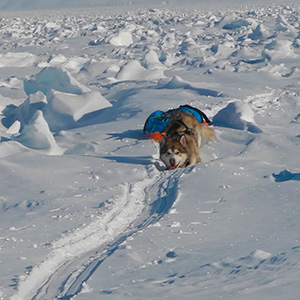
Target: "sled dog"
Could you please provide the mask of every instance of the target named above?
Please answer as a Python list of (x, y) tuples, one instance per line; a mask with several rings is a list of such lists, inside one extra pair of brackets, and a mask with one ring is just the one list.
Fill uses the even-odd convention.
[(200, 162), (199, 151), (203, 140), (210, 141), (215, 139), (215, 134), (213, 129), (204, 124), (200, 123), (193, 114), (179, 110), (174, 112), (170, 116), (170, 120), (165, 130), (165, 136), (163, 136), (160, 145), (160, 158), (165, 164), (167, 169), (172, 169), (183, 168)]

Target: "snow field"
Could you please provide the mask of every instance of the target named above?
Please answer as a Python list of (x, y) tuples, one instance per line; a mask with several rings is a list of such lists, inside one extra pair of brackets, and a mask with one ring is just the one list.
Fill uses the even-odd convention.
[[(218, 299), (298, 299), (299, 255), (299, 126), (299, 7), (286, 5), (216, 11), (153, 9), (102, 15), (96, 14), (52, 15), (7, 17), (0, 20), (0, 105), (1, 113), (0, 170), (1, 174), (0, 193), (0, 299), (19, 299), (132, 299)], [(204, 111), (213, 121), (218, 140), (203, 146), (201, 153), (202, 163), (182, 170), (165, 171), (158, 157), (158, 146), (144, 136), (141, 131), (147, 117), (154, 109), (166, 110), (183, 104), (193, 105)]]

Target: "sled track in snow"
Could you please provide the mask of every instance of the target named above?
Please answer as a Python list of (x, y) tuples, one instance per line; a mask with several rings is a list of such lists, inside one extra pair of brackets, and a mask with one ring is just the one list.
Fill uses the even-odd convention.
[(78, 229), (55, 242), (51, 252), (39, 266), (35, 266), (29, 275), (19, 285), (18, 290), (18, 294), (12, 297), (11, 300), (24, 299), (57, 299), (66, 300), (71, 298), (80, 293), (84, 285), (103, 262), (118, 250), (120, 245), (129, 237), (145, 229), (150, 225), (155, 223), (168, 213), (178, 196), (178, 184), (182, 174), (190, 172), (192, 168), (176, 170), (170, 173), (165, 173), (153, 174), (153, 171), (149, 171), (147, 177), (140, 181), (124, 184), (124, 193), (116, 202), (118, 205), (107, 212), (96, 221), (83, 228)]
[(112, 255), (127, 238), (135, 234), (139, 231), (146, 229), (148, 226), (157, 222), (166, 214), (167, 214), (176, 200), (178, 195), (178, 182), (184, 170), (179, 170), (164, 178), (158, 177), (154, 184), (149, 188), (145, 194), (147, 197), (151, 197), (151, 194), (156, 192), (157, 196), (156, 200), (152, 203), (149, 216), (145, 218), (142, 222), (135, 225), (133, 229), (121, 235), (116, 241), (109, 245), (105, 251), (93, 258), (91, 262), (85, 267), (75, 279), (64, 295), (58, 298), (61, 300), (67, 300), (81, 292), (84, 283), (88, 281), (88, 280), (102, 263), (103, 263), (105, 259)]

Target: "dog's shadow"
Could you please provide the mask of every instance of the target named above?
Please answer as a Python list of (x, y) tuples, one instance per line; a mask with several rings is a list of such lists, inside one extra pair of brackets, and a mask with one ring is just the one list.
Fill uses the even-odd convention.
[(149, 138), (141, 131), (143, 130), (128, 130), (120, 133), (107, 133), (108, 137), (109, 136), (107, 139), (115, 139), (117, 140), (128, 139), (145, 140)]
[(146, 165), (151, 164), (153, 158), (150, 156), (130, 157), (132, 156), (105, 156), (102, 158), (107, 159), (115, 162), (129, 164)]
[[(152, 162), (152, 157), (150, 156), (130, 157), (131, 156), (105, 156), (102, 158), (121, 163), (131, 164), (146, 165), (153, 163)], [(120, 140), (125, 139), (129, 139), (142, 140), (147, 139), (141, 130), (128, 130), (120, 133), (107, 133), (108, 136), (107, 140), (110, 139)]]
[[(115, 162), (127, 164), (144, 165), (149, 165), (153, 164), (159, 172), (160, 171), (164, 171), (165, 167), (161, 165), (158, 161), (153, 158), (153, 156), (121, 156), (114, 155), (110, 156), (103, 156), (104, 159), (110, 160)], [(112, 139), (119, 140), (126, 139), (145, 140), (150, 139), (141, 131), (143, 130), (129, 130), (119, 133), (106, 133), (109, 137), (106, 139)]]

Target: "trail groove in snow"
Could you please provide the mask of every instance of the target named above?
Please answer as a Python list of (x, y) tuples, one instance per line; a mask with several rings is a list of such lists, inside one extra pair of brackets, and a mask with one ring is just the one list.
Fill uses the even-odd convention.
[(63, 291), (59, 299), (63, 300), (67, 300), (80, 293), (84, 285), (106, 258), (112, 255), (127, 238), (147, 228), (148, 226), (157, 222), (167, 213), (168, 213), (178, 196), (178, 183), (182, 174), (190, 171), (190, 169), (185, 170), (181, 169), (164, 176), (158, 175), (152, 184), (149, 185), (146, 189), (146, 197), (151, 204), (151, 208), (147, 217), (140, 222), (141, 217), (135, 222), (134, 226), (122, 234), (102, 252), (82, 262), (84, 265), (82, 270), (78, 269), (68, 276), (62, 287)]
[[(114, 204), (95, 221), (81, 228), (77, 228), (71, 233), (54, 242), (52, 246), (53, 249), (46, 259), (39, 265), (34, 267), (30, 274), (18, 285), (18, 293), (10, 299), (12, 300), (27, 299), (39, 299), (45, 296), (59, 297), (66, 300), (76, 295), (81, 291), (83, 286), (105, 259), (114, 253), (123, 242), (130, 236), (145, 229), (150, 225), (155, 223), (169, 211), (176, 200), (178, 196), (178, 182), (182, 174), (190, 172), (191, 168), (178, 170), (164, 176), (164, 173), (160, 173), (153, 166), (152, 170), (148, 171), (147, 177), (142, 180), (131, 183), (127, 182), (123, 184), (123, 194), (116, 197)], [(146, 208), (148, 216), (142, 213)]]
[(53, 249), (46, 259), (39, 265), (34, 267), (30, 273), (18, 286), (18, 293), (11, 300), (24, 299), (40, 298), (44, 290), (48, 283), (62, 267), (64, 268), (74, 260), (88, 252), (96, 249), (103, 245), (112, 241), (123, 232), (127, 230), (130, 226), (137, 218), (145, 207), (145, 203), (147, 195), (144, 190), (157, 179), (157, 175), (153, 174), (149, 174), (143, 180), (132, 183), (124, 183), (123, 188), (123, 194), (117, 197), (112, 206), (100, 217), (95, 221), (82, 228), (78, 228), (72, 233), (63, 237), (57, 241), (53, 243)]
[(107, 246), (105, 250), (81, 262), (82, 269), (78, 268), (71, 274), (69, 274), (67, 279), (61, 288), (64, 291), (60, 293), (62, 300), (67, 300), (81, 292), (83, 286), (103, 262), (107, 258), (112, 255), (127, 238), (145, 229), (150, 225), (155, 223), (169, 211), (178, 196), (178, 182), (182, 174), (188, 170), (178, 170), (165, 176), (159, 174), (151, 184), (149, 184), (145, 190), (147, 200), (151, 207), (146, 208), (148, 216), (144, 214), (135, 221), (134, 226), (132, 226), (122, 234), (112, 243)]

